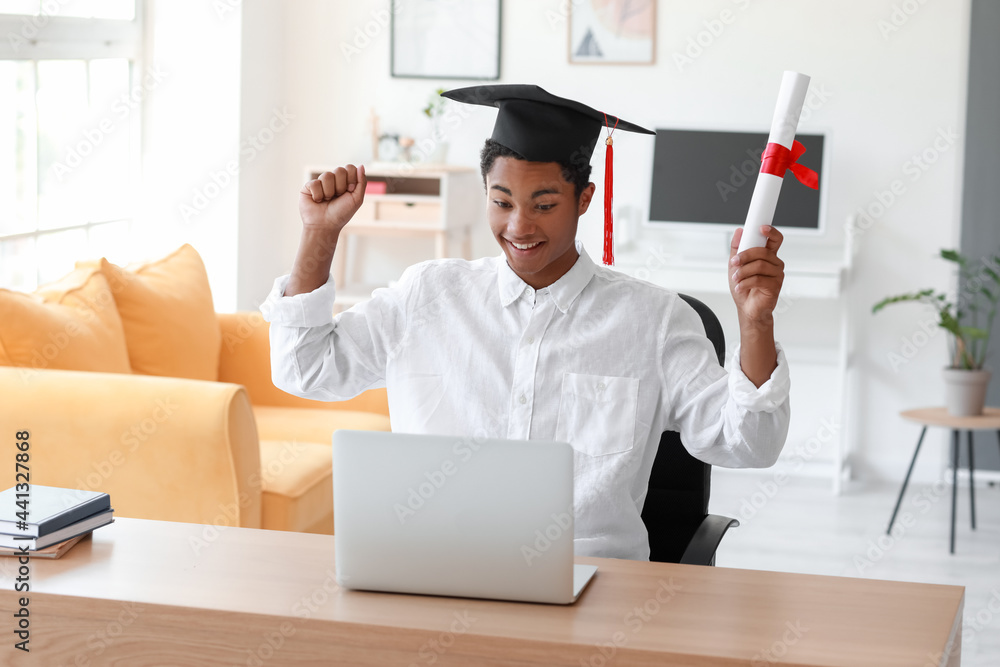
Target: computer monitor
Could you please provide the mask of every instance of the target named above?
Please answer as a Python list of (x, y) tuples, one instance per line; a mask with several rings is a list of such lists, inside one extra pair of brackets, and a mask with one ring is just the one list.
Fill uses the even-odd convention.
[[(744, 225), (760, 166), (760, 157), (767, 143), (767, 132), (722, 131), (658, 128), (655, 140), (649, 207), (649, 225), (655, 228), (682, 227), (701, 230), (728, 228)], [(773, 222), (782, 232), (820, 234), (824, 231), (825, 156), (825, 136), (821, 134), (799, 134), (795, 137), (807, 148), (799, 163), (819, 172), (819, 191), (800, 184), (790, 172), (785, 175)]]

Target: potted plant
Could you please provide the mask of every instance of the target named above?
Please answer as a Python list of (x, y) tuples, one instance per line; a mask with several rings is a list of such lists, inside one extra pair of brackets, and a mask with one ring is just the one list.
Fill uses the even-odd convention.
[(955, 250), (941, 250), (940, 257), (958, 265), (960, 276), (960, 295), (954, 304), (947, 294), (930, 289), (885, 298), (874, 305), (871, 312), (876, 313), (887, 305), (904, 302), (920, 302), (931, 306), (937, 311), (939, 319), (937, 324), (951, 334), (951, 364), (944, 369), (947, 410), (953, 416), (982, 415), (986, 392), (991, 376), (990, 370), (982, 368), (986, 358), (994, 318), (1000, 298), (1000, 274), (991, 266), (1000, 266), (1000, 254), (984, 259), (977, 276), (971, 270), (969, 260)]
[(446, 89), (438, 87), (430, 97), (427, 104), (423, 109), (423, 113), (430, 119), (432, 126), (429, 146), (421, 142), (421, 147), (427, 149), (422, 151), (426, 162), (433, 163), (444, 163), (447, 157), (448, 145), (445, 132), (441, 126), (441, 119), (446, 109), (446, 99), (440, 96)]

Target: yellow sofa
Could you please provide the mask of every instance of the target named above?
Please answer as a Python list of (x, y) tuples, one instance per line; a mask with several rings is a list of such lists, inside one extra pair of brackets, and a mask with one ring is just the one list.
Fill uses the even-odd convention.
[(109, 492), (118, 516), (285, 530), (332, 533), (331, 434), (338, 428), (390, 430), (385, 389), (372, 390), (344, 403), (326, 403), (301, 399), (275, 389), (270, 378), (268, 326), (257, 312), (206, 313), (207, 276), (194, 248), (185, 246), (163, 260), (125, 270), (105, 262), (81, 262), (72, 276), (28, 295), (0, 289), (0, 456), (4, 462), (0, 488), (14, 485), (17, 432), (29, 432), (27, 465), (32, 483)]

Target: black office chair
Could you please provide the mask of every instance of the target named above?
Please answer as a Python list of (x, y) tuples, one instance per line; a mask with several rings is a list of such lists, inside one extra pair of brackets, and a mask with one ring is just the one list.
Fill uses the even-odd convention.
[[(714, 565), (716, 549), (728, 528), (740, 525), (737, 520), (708, 513), (710, 489), (711, 466), (691, 456), (681, 443), (679, 432), (667, 431), (662, 434), (654, 460), (647, 494), (641, 517), (648, 531), (651, 561), (707, 565)], [(720, 365), (724, 365), (725, 357), (724, 333), (718, 319), (708, 306), (693, 297), (679, 295), (696, 310), (702, 320), (707, 336), (715, 347)]]

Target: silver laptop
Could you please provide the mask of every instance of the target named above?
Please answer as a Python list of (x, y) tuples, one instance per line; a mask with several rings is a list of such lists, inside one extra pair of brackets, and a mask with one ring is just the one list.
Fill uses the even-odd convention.
[(575, 602), (598, 568), (591, 565), (573, 565), (573, 452), (568, 443), (340, 430), (333, 434), (333, 479), (336, 576), (339, 585), (353, 589), (564, 604)]

